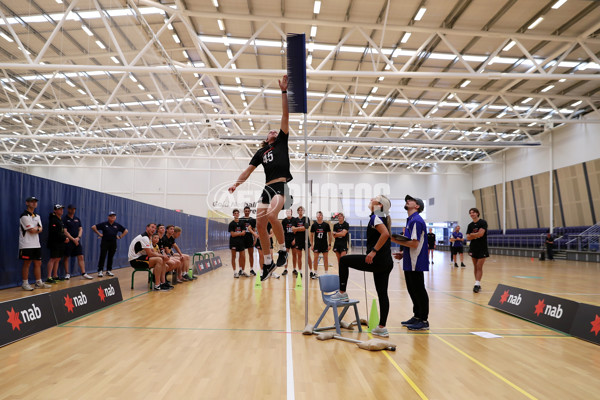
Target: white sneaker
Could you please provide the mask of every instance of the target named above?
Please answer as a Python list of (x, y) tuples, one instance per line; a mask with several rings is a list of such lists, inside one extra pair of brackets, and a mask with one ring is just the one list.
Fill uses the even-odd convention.
[(93, 277), (86, 273), (85, 272), (82, 276), (82, 278), (89, 279), (93, 279)]
[(114, 273), (111, 272), (113, 271), (107, 271), (107, 275), (112, 277), (113, 275), (114, 277)]
[(51, 285), (49, 285), (43, 282), (37, 282), (36, 280), (35, 287), (37, 289), (47, 289), (51, 288)]
[(234, 278), (239, 278), (239, 273), (237, 272), (234, 273)]
[(374, 335), (387, 338), (388, 336), (389, 338), (389, 333), (386, 327), (381, 328), (378, 326), (372, 330), (371, 333)]
[(239, 275), (240, 277), (244, 276), (242, 277), (250, 277), (250, 274), (246, 273), (248, 272), (242, 271)]
[(23, 283), (22, 285), (22, 289), (28, 291), (33, 291), (34, 289), (28, 282), (27, 283)]
[(103, 271), (99, 271), (98, 273), (98, 277), (103, 277)]
[(70, 274), (66, 274), (64, 279), (66, 280), (70, 280)]

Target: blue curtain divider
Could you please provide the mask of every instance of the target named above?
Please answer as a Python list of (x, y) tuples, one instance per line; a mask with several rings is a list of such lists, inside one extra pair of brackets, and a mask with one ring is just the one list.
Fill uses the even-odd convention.
[[(0, 227), (0, 241), (2, 248), (0, 252), (0, 289), (18, 286), (22, 283), (21, 275), (22, 261), (18, 259), (18, 246), (19, 216), (25, 208), (25, 199), (29, 196), (36, 196), (39, 200), (36, 211), (41, 217), (44, 230), (40, 236), (43, 256), (42, 265), (42, 277), (45, 278), (49, 252), (46, 247), (49, 215), (53, 212), (53, 204), (58, 203), (63, 205), (74, 204), (77, 208), (76, 215), (80, 218), (83, 228), (82, 244), (84, 253), (86, 272), (96, 272), (100, 249), (100, 239), (91, 229), (92, 225), (106, 221), (109, 211), (115, 211), (117, 215), (117, 222), (126, 227), (130, 232), (124, 239), (118, 242), (118, 249), (114, 259), (113, 268), (129, 267), (127, 256), (129, 244), (133, 238), (144, 231), (147, 224), (151, 222), (182, 227), (182, 234), (176, 242), (183, 252), (189, 254), (199, 251), (227, 248), (228, 238), (227, 225), (213, 220), (208, 220), (208, 243), (206, 239), (207, 219), (127, 199), (10, 170), (0, 168), (0, 189), (2, 194), (0, 202), (0, 212), (2, 223)], [(75, 258), (71, 258), (70, 265), (71, 275), (80, 275), (79, 269)], [(33, 281), (33, 266), (30, 266), (30, 281)], [(58, 271), (62, 271), (62, 261)]]

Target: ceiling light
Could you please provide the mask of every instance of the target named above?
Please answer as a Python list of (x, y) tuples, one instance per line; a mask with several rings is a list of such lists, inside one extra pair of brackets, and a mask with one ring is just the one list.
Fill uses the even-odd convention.
[(0, 36), (2, 37), (9, 42), (14, 42), (14, 40), (3, 32), (0, 32)]
[(566, 81), (566, 79), (562, 78), (564, 79), (560, 79), (559, 82), (561, 83)]
[(130, 74), (129, 77), (133, 82), (137, 82), (137, 79), (133, 76), (135, 75)]
[(546, 92), (552, 89), (553, 87), (554, 89), (554, 85), (548, 85), (548, 86), (541, 90), (541, 92)]
[(118, 64), (120, 63), (118, 59), (114, 56), (111, 56), (111, 60), (115, 63)]
[(314, 14), (319, 14), (320, 12), (321, 5), (321, 1), (320, 0), (316, 0), (314, 3), (314, 8), (313, 10)]
[(144, 86), (140, 84), (137, 85), (140, 90), (145, 90)]
[(89, 36), (93, 36), (93, 34), (89, 28), (86, 25), (82, 25), (82, 31), (83, 29), (85, 33)]
[(378, 87), (373, 87), (371, 93), (376, 93), (378, 91)]
[(508, 51), (514, 47), (516, 43), (515, 41), (512, 41), (508, 43), (503, 49), (503, 51)]
[(568, 1), (566, 0), (559, 0), (550, 8), (554, 9), (558, 9), (564, 4)]
[(237, 84), (241, 84), (241, 81), (239, 77), (235, 77), (235, 80)]
[(100, 40), (96, 40), (96, 44), (102, 49), (106, 49), (106, 47)]
[(409, 39), (411, 35), (411, 33), (410, 32), (406, 32), (403, 36), (401, 40), (401, 43), (407, 43), (407, 42)]
[(527, 125), (530, 127), (531, 127), (535, 125), (537, 123), (533, 122)]
[(81, 89), (76, 90), (81, 94), (83, 95), (87, 94)]
[(529, 25), (527, 29), (534, 29), (538, 24), (542, 22), (544, 18), (543, 17), (539, 17), (539, 18), (530, 25)]
[(225, 31), (225, 27), (223, 21), (220, 19), (217, 20), (217, 21), (219, 29), (222, 31)]
[(183, 50), (182, 52), (185, 58), (189, 58), (188, 54), (186, 50)]
[(173, 34), (172, 36), (174, 40), (177, 44), (181, 43), (181, 41), (177, 34)]
[(530, 102), (530, 101), (534, 99), (530, 97), (528, 98), (527, 98), (520, 103), (525, 104), (526, 104)]
[(471, 82), (470, 80), (466, 80), (459, 86), (463, 88), (469, 85)]
[(173, 30), (173, 28), (172, 24), (168, 24), (167, 28), (168, 26), (168, 30)]
[(312, 54), (309, 54), (306, 61), (307, 65), (311, 65), (312, 61)]
[(230, 48), (227, 48), (226, 52), (229, 59), (232, 59), (233, 57), (233, 56), (232, 52)]
[(317, 26), (313, 25), (311, 28), (310, 33), (310, 37), (315, 37), (317, 32)]
[(580, 105), (582, 102), (580, 99), (579, 101), (575, 102), (572, 104), (571, 105), (572, 107), (576, 107)]
[(219, 7), (219, 5), (218, 0), (212, 0), (213, 5), (217, 8)]
[(74, 87), (76, 86), (72, 81), (67, 79), (66, 82), (69, 86)]
[(424, 15), (427, 10), (425, 7), (421, 7), (418, 12), (414, 18), (415, 21), (420, 21)]

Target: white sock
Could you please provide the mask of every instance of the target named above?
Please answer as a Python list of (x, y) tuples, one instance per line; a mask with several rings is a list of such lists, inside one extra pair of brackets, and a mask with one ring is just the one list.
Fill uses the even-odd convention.
[(287, 252), (286, 246), (284, 244), (281, 249), (283, 251)]
[(270, 255), (266, 255), (268, 256), (264, 256), (264, 261), (266, 265), (268, 265), (272, 263), (272, 256)]
[(25, 285), (25, 284), (29, 284), (29, 282), (25, 280), (24, 280), (22, 284)]
[(35, 281), (37, 282), (35, 283), (43, 284), (43, 281), (41, 279), (39, 279)]
[(475, 281), (475, 285), (478, 286), (480, 286), (480, 281)]

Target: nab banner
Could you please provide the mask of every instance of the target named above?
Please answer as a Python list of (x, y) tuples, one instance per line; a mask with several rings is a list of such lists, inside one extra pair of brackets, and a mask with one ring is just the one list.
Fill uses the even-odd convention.
[(220, 256), (216, 256), (214, 257), (209, 259), (211, 264), (212, 269), (216, 269), (222, 266), (223, 265)]
[(306, 57), (305, 34), (287, 34), (287, 51), (288, 97), (288, 108), (290, 113), (307, 113), (307, 98), (306, 75)]
[(203, 274), (213, 269), (211, 263), (210, 259), (201, 259), (196, 261), (196, 265), (199, 274)]
[(491, 298), (488, 305), (509, 313), (531, 321), (566, 333), (570, 333), (571, 326), (575, 318), (579, 303), (569, 300), (514, 287), (499, 284)]
[(87, 284), (49, 293), (56, 317), (56, 322), (60, 324), (82, 316), (118, 302), (122, 301), (122, 295), (119, 282), (117, 278), (113, 278), (105, 280), (99, 280), (93, 283)]
[(48, 292), (43, 294), (36, 295), (0, 303), (0, 313), (3, 317), (0, 321), (0, 346), (3, 346), (54, 326), (57, 324)]
[(583, 303), (579, 303), (579, 308), (570, 331), (571, 335), (600, 345), (600, 307)]

